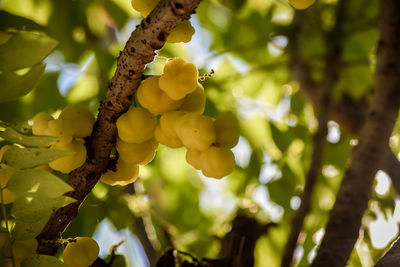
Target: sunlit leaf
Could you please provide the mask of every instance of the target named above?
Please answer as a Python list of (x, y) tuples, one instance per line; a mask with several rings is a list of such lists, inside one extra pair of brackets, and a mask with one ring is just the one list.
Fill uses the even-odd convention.
[(7, 184), (7, 188), (20, 196), (24, 196), (31, 197), (35, 195), (40, 195), (41, 198), (56, 198), (74, 189), (62, 180), (56, 176), (47, 171), (28, 169), (30, 170), (22, 170), (15, 173), (10, 179)]
[(68, 197), (64, 196), (60, 196), (56, 198), (51, 198), (43, 197), (39, 194), (37, 194), (33, 197), (23, 197), (19, 196), (13, 205), (12, 210), (12, 214), (16, 219), (16, 223), (12, 231), (13, 237), (18, 240), (25, 240), (34, 238), (40, 233), (47, 222), (52, 212), (56, 210), (61, 207), (65, 206), (76, 201), (75, 199)]
[(74, 152), (69, 152), (65, 151), (49, 149), (45, 148), (24, 148), (13, 146), (6, 150), (2, 158), (2, 162), (10, 166), (17, 168), (30, 168), (42, 165), (50, 162), (61, 157), (68, 156)]
[(26, 146), (31, 146), (42, 147), (48, 145), (53, 142), (57, 141), (58, 139), (57, 137), (37, 136), (31, 136), (22, 134), (13, 129), (9, 127), (2, 131), (0, 133), (0, 137), (11, 142)]

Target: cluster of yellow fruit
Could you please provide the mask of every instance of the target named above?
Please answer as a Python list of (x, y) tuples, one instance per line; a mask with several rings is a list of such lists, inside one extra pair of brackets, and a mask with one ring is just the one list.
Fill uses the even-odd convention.
[(63, 252), (63, 257), (64, 263), (71, 267), (85, 267), (89, 266), (94, 263), (97, 258), (99, 254), (99, 247), (96, 241), (89, 237), (78, 237), (73, 241), (68, 243), (66, 247)]
[[(137, 91), (137, 98), (142, 107), (134, 107), (122, 115), (117, 121), (118, 136), (117, 145), (117, 150), (120, 156), (116, 173), (110, 170), (102, 176), (101, 180), (109, 184), (126, 184), (135, 180), (138, 174), (137, 164), (146, 164), (154, 158), (155, 152), (159, 143), (172, 148), (187, 147), (186, 161), (197, 169), (201, 170), (206, 177), (222, 178), (232, 172), (235, 166), (234, 155), (230, 149), (237, 144), (239, 137), (239, 127), (235, 117), (229, 114), (225, 114), (215, 119), (203, 115), (205, 103), (204, 89), (198, 82), (198, 71), (194, 65), (186, 62), (182, 59), (177, 58), (166, 62), (163, 75), (150, 77), (142, 82)], [(156, 115), (161, 115), (160, 120), (156, 121)]]
[(316, 1), (314, 0), (289, 0), (289, 2), (295, 9), (299, 9), (299, 10), (308, 8), (310, 6)]
[(36, 115), (33, 119), (32, 132), (36, 135), (41, 135), (59, 137), (59, 140), (51, 144), (49, 148), (53, 149), (66, 151), (75, 153), (68, 156), (60, 158), (49, 163), (49, 165), (52, 169), (64, 173), (68, 173), (82, 165), (86, 159), (86, 149), (83, 138), (91, 134), (95, 119), (92, 113), (83, 105), (69, 105), (63, 109), (58, 118), (56, 119), (50, 114), (42, 112)]
[(35, 254), (37, 247), (37, 243), (36, 239), (24, 240), (14, 240), (12, 243), (8, 232), (0, 232), (0, 250), (6, 258), (4, 263), (4, 267), (20, 267), (23, 260), (30, 255)]
[[(195, 31), (191, 24), (189, 20), (185, 20), (181, 22), (172, 30), (167, 38), (167, 42), (173, 43), (182, 42), (186, 43), (190, 41)], [(147, 17), (156, 6), (160, 0), (132, 0), (131, 3), (133, 8), (140, 13), (143, 17)]]

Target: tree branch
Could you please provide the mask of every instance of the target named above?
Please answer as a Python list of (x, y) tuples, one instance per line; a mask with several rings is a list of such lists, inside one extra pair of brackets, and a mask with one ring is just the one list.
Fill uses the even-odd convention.
[[(332, 29), (326, 36), (327, 53), (325, 59), (324, 80), (319, 84), (312, 84), (310, 88), (314, 90), (318, 90), (320, 105), (318, 119), (318, 128), (313, 138), (313, 153), (310, 167), (306, 176), (306, 181), (304, 190), (301, 196), (301, 204), (294, 217), (291, 223), (291, 230), (282, 259), (281, 267), (290, 267), (292, 260), (294, 251), (297, 245), (297, 240), (302, 228), (305, 217), (310, 212), (312, 194), (319, 175), (321, 171), (324, 147), (327, 131), (327, 125), (330, 115), (332, 103), (331, 98), (331, 94), (337, 81), (338, 76), (341, 64), (340, 60), (343, 46), (343, 41), (341, 37), (343, 34), (343, 28), (345, 5), (346, 1), (342, 0), (337, 3), (336, 12), (335, 25)], [(306, 82), (311, 77), (307, 66), (305, 70), (306, 72), (301, 75), (308, 77), (302, 81)], [(291, 36), (299, 36), (300, 30), (297, 26)], [(293, 51), (300, 56), (301, 52), (301, 47), (295, 47)], [(293, 45), (299, 44), (298, 38)], [(301, 26), (301, 20), (297, 24)], [(294, 57), (292, 60), (296, 60)]]
[(258, 239), (269, 230), (270, 227), (277, 226), (273, 223), (261, 224), (253, 217), (248, 217), (244, 215), (237, 214), (232, 223), (232, 228), (230, 232), (226, 234), (221, 243), (221, 249), (219, 255), (219, 261), (224, 261), (227, 266), (236, 267), (240, 267), (244, 266), (249, 267), (254, 267), (254, 250)]
[[(304, 22), (305, 11), (296, 11), (293, 23), (293, 33), (289, 47), (290, 61), (290, 67), (293, 77), (299, 82), (301, 91), (311, 100), (317, 109), (321, 109), (323, 106), (317, 89), (317, 85), (311, 77), (310, 70), (310, 66), (302, 59), (301, 48), (301, 41), (298, 33), (301, 32)], [(350, 97), (344, 97), (340, 102), (332, 104), (332, 118), (339, 123), (352, 133), (356, 135), (360, 135), (360, 131), (364, 123), (367, 112), (368, 104), (366, 101), (354, 102)], [(400, 163), (387, 144), (386, 151), (386, 157), (380, 168), (386, 172), (391, 177), (392, 183), (397, 192), (400, 193)]]
[(393, 244), (389, 251), (375, 264), (375, 267), (390, 267), (397, 266), (400, 260), (400, 238), (397, 238), (397, 239)]
[(100, 104), (99, 113), (92, 134), (86, 144), (87, 148), (87, 158), (85, 164), (71, 173), (68, 182), (75, 190), (67, 195), (78, 200), (76, 202), (60, 209), (53, 213), (42, 232), (37, 238), (39, 242), (38, 253), (43, 254), (54, 254), (57, 250), (52, 242), (61, 237), (62, 233), (68, 225), (77, 215), (80, 205), (98, 181), (101, 174), (107, 170), (110, 153), (115, 144), (116, 138), (116, 121), (120, 115), (127, 111), (132, 103), (132, 98), (140, 82), (145, 65), (153, 61), (156, 50), (162, 48), (169, 33), (179, 22), (189, 18), (191, 14), (201, 0), (161, 0), (151, 14), (145, 19), (141, 23), (131, 35), (118, 59), (116, 71), (109, 86), (104, 101)]
[(359, 144), (354, 150), (351, 163), (345, 175), (327, 226), (325, 235), (317, 255), (311, 266), (315, 267), (320, 266), (345, 266), (356, 241), (358, 237), (362, 217), (367, 207), (375, 174), (379, 167), (386, 152), (390, 135), (397, 117), (400, 104), (400, 18), (398, 14), (400, 4), (399, 0), (381, 0), (381, 14), (379, 26), (380, 32), (380, 37), (377, 54), (376, 87), (373, 100), (360, 135)]

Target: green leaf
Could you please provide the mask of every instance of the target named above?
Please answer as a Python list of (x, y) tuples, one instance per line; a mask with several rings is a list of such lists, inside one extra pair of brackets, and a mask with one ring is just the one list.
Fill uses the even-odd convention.
[[(125, 258), (123, 255), (119, 255), (117, 253), (116, 256), (115, 254), (112, 262), (111, 267), (126, 267), (127, 265)], [(107, 257), (106, 262), (109, 262), (110, 258), (111, 260), (111, 255)]]
[(55, 257), (53, 256), (34, 254), (33, 254), (24, 259), (23, 263), (22, 261), (21, 267), (44, 267), (42, 266), (51, 267), (67, 267), (67, 265)]
[(48, 172), (40, 170), (31, 170), (22, 170), (15, 173), (10, 179), (7, 184), (7, 188), (17, 194), (18, 198), (13, 204), (11, 212), (16, 219), (16, 224), (12, 231), (14, 237), (18, 240), (25, 240), (33, 238), (39, 234), (47, 222), (52, 213), (59, 208), (74, 202), (77, 200), (62, 195), (74, 189), (72, 187), (56, 176)]
[(44, 71), (45, 67), (43, 64), (38, 64), (33, 66), (26, 74), (22, 75), (18, 75), (11, 71), (3, 71), (0, 75), (0, 85), (1, 83), (0, 92), (0, 103), (15, 100), (20, 97), (25, 95), (31, 91), (38, 83), (40, 78)]
[(0, 32), (0, 45), (1, 45), (5, 43), (10, 39), (12, 35), (9, 33), (4, 32)]
[(24, 31), (12, 32), (12, 37), (5, 43), (0, 46), (0, 71), (18, 70), (19, 69), (29, 67), (35, 65), (39, 63), (51, 53), (58, 44), (57, 41), (44, 35), (39, 34), (32, 32)]
[(70, 152), (58, 150), (43, 148), (24, 148), (13, 146), (6, 150), (2, 158), (2, 162), (9, 166), (22, 169), (26, 168), (30, 168), (42, 165), (50, 162), (56, 159), (66, 156), (70, 155), (74, 152)]
[(7, 188), (20, 196), (32, 197), (38, 195), (42, 198), (56, 198), (68, 192), (73, 190), (73, 188), (61, 179), (47, 171), (30, 169), (28, 170), (21, 170), (16, 172), (10, 179), (7, 184)]
[(7, 127), (4, 131), (0, 132), (0, 137), (11, 142), (26, 146), (30, 146), (41, 147), (48, 145), (53, 142), (57, 141), (59, 138), (55, 137), (41, 136), (34, 136), (24, 135), (9, 127)]
[(12, 213), (16, 220), (15, 226), (12, 231), (13, 237), (18, 240), (26, 240), (34, 238), (40, 233), (46, 224), (52, 213), (56, 210), (60, 208), (76, 201), (75, 199), (66, 196), (62, 196), (55, 198), (50, 198), (42, 197), (38, 194), (33, 197), (23, 197), (19, 196), (12, 206)]

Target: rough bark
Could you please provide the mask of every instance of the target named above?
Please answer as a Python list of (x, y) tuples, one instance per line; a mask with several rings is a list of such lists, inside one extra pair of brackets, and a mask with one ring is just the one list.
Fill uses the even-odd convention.
[[(222, 239), (221, 248), (218, 259), (201, 259), (199, 260), (187, 253), (186, 253), (172, 249), (167, 250), (160, 258), (157, 263), (156, 267), (169, 266), (173, 267), (178, 266), (215, 267), (250, 267), (254, 266), (254, 251), (257, 240), (264, 234), (267, 232), (270, 227), (277, 226), (273, 223), (261, 224), (253, 217), (249, 217), (238, 214), (232, 222), (232, 230)], [(185, 260), (180, 266), (179, 254), (190, 258), (192, 263)]]
[(376, 263), (375, 267), (389, 267), (398, 266), (400, 262), (400, 238), (398, 238), (394, 243), (388, 252)]
[(127, 111), (132, 103), (132, 99), (141, 80), (142, 75), (145, 65), (153, 61), (156, 50), (162, 48), (170, 31), (180, 22), (188, 18), (201, 0), (161, 0), (151, 14), (138, 25), (136, 29), (131, 35), (117, 61), (117, 68), (104, 99), (100, 106), (98, 116), (91, 136), (87, 141), (87, 158), (85, 164), (71, 173), (67, 181), (75, 190), (67, 195), (78, 200), (76, 202), (54, 212), (42, 232), (37, 237), (39, 244), (37, 252), (41, 254), (53, 254), (57, 251), (54, 243), (61, 235), (70, 222), (76, 217), (80, 205), (98, 181), (101, 174), (107, 170), (110, 153), (115, 144), (116, 138), (116, 121), (120, 115)]
[(311, 266), (315, 267), (320, 266), (328, 267), (333, 266), (337, 267), (345, 266), (358, 237), (362, 217), (367, 207), (375, 174), (385, 157), (390, 136), (397, 117), (400, 104), (400, 19), (398, 12), (400, 8), (400, 0), (381, 0), (381, 14), (379, 26), (380, 36), (377, 53), (376, 86), (372, 103), (360, 134), (359, 144), (354, 150), (351, 163), (345, 175), (327, 226), (325, 235), (320, 248), (314, 261)]
[(227, 266), (236, 267), (241, 267), (243, 266), (250, 267), (254, 266), (254, 251), (257, 240), (264, 234), (266, 234), (270, 227), (276, 225), (273, 223), (269, 223), (264, 225), (259, 223), (254, 217), (249, 217), (242, 215), (237, 215), (232, 222), (232, 229), (223, 239), (221, 243), (221, 249), (218, 257), (225, 262)]

